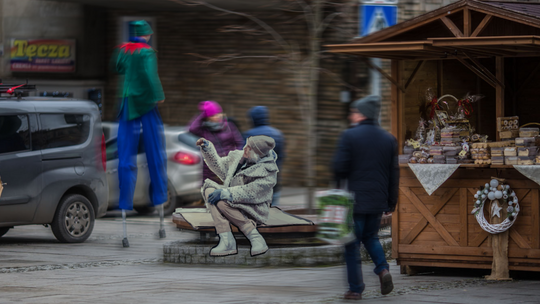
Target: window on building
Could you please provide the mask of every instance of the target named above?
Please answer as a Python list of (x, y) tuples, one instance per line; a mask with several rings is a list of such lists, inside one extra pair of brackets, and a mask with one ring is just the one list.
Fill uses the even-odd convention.
[(0, 115), (0, 153), (6, 153), (30, 150), (30, 142), (29, 121), (27, 115)]
[(90, 128), (90, 115), (80, 114), (40, 114), (41, 128), (39, 141), (41, 144), (41, 149), (46, 149), (64, 147), (78, 145), (83, 143), (88, 139)]

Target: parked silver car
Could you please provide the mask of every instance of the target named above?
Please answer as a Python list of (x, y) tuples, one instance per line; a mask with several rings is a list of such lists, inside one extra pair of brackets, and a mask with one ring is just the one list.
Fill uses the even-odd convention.
[[(200, 190), (202, 178), (202, 158), (199, 150), (195, 143), (198, 138), (189, 132), (186, 127), (166, 125), (164, 129), (166, 144), (168, 185), (168, 200), (164, 205), (164, 214), (171, 214), (175, 210), (177, 203), (192, 199), (200, 199)], [(118, 123), (112, 122), (103, 122), (103, 129), (106, 140), (107, 170), (107, 179), (109, 187), (109, 210), (118, 208), (119, 201), (118, 158), (117, 138), (118, 128)], [(134, 196), (134, 209), (141, 214), (148, 214), (155, 210), (151, 205), (149, 196), (150, 180), (146, 156), (141, 135), (139, 143), (139, 150), (137, 156), (138, 173)]]
[(0, 97), (0, 175), (3, 190), (0, 196), (0, 237), (15, 226), (33, 224), (50, 225), (55, 236), (61, 242), (73, 243), (85, 241), (92, 233), (95, 218), (105, 215), (107, 208), (108, 192), (105, 168), (105, 148), (99, 110), (95, 103), (88, 101), (79, 101), (74, 99), (30, 97)]

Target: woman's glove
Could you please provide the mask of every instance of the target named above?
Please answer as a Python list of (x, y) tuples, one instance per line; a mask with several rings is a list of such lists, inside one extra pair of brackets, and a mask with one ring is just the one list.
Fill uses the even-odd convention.
[(202, 138), (201, 138), (197, 140), (196, 145), (201, 147), (205, 152), (206, 150), (206, 149), (209, 145), (208, 141), (206, 139)]
[(210, 204), (215, 205), (221, 200), (221, 195), (222, 189), (217, 189), (209, 195), (208, 200)]

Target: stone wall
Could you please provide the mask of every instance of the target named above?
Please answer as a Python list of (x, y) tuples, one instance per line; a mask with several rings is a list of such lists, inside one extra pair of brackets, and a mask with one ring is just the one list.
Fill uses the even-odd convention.
[(189, 264), (200, 265), (227, 265), (261, 267), (267, 266), (294, 267), (303, 267), (326, 266), (343, 264), (344, 260), (343, 255), (343, 247), (338, 245), (330, 245), (311, 247), (270, 248), (270, 250), (264, 254), (253, 257), (250, 254), (250, 249), (246, 247), (238, 247), (238, 254), (222, 257), (212, 257), (208, 255), (213, 245), (192, 245), (179, 241), (174, 241), (163, 244), (163, 261), (166, 263)]
[[(233, 117), (239, 122), (242, 132), (251, 128), (246, 113), (252, 106), (263, 105), (269, 107), (271, 124), (285, 134), (287, 158), (282, 171), (283, 183), (288, 186), (305, 186), (306, 150), (307, 140), (303, 114), (298, 101), (295, 72), (295, 65), (272, 58), (249, 59), (245, 58), (205, 65), (195, 54), (211, 57), (236, 53), (253, 56), (279, 56), (284, 53), (273, 44), (265, 42), (269, 35), (254, 36), (219, 31), (223, 26), (248, 23), (245, 18), (208, 12), (151, 12), (157, 21), (156, 29), (159, 71), (166, 96), (165, 104), (159, 106), (164, 122), (173, 125), (186, 125), (197, 112), (197, 103), (206, 100), (214, 100), (220, 103), (229, 117)], [(340, 133), (347, 125), (346, 121), (348, 104), (340, 102), (340, 92), (345, 88), (340, 80), (344, 77), (345, 58), (325, 55), (321, 65), (324, 70), (321, 74), (319, 92), (317, 131), (318, 151), (316, 168), (318, 185), (327, 186), (331, 179), (330, 162)], [(289, 22), (294, 15), (272, 12), (251, 12), (275, 28), (286, 41), (295, 43), (300, 51), (305, 52), (307, 30), (304, 22)], [(119, 43), (117, 35), (119, 17), (124, 16), (150, 16), (147, 12), (110, 10), (108, 15), (107, 27), (110, 34), (107, 38), (107, 48), (109, 57), (115, 45)], [(116, 114), (116, 75), (108, 74), (105, 107), (106, 119), (113, 120)], [(341, 29), (331, 29), (322, 44), (345, 42)], [(348, 26), (356, 27), (356, 22), (352, 21)], [(365, 90), (360, 86), (359, 93)]]

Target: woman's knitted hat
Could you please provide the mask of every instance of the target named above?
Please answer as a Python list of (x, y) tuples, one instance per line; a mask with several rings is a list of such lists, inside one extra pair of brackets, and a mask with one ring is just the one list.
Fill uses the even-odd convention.
[(199, 103), (199, 110), (204, 113), (205, 118), (206, 117), (210, 117), (220, 113), (222, 113), (222, 109), (220, 105), (217, 102), (213, 101), (204, 101)]
[(259, 135), (257, 136), (252, 136), (247, 139), (247, 144), (251, 147), (253, 151), (261, 157), (268, 155), (269, 151), (273, 149), (275, 147), (275, 143), (274, 139), (268, 136), (263, 135)]

